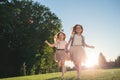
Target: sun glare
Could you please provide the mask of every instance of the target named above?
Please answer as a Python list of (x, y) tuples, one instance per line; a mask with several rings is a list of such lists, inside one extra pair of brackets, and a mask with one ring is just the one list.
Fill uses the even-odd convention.
[[(86, 62), (87, 63), (81, 64), (87, 68), (89, 68), (93, 67), (98, 64), (98, 52), (99, 54), (98, 50), (93, 49), (95, 50), (87, 49), (86, 50), (87, 59)], [(74, 67), (74, 63), (70, 61), (66, 61), (65, 64), (66, 68), (67, 67), (73, 68)]]
[(84, 65), (84, 66), (90, 68), (88, 67), (93, 67), (98, 64), (98, 54), (96, 53), (99, 53), (94, 50), (86, 49), (87, 59), (85, 64)]
[(94, 55), (89, 55), (87, 60), (85, 64), (83, 64), (87, 67), (92, 67), (98, 63), (97, 57)]
[(68, 67), (73, 68), (74, 67), (74, 63), (71, 61), (65, 61), (65, 66)]

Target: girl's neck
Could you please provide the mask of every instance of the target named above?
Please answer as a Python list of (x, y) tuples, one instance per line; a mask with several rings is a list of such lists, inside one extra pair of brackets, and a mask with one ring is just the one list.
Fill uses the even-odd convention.
[(65, 41), (63, 39), (59, 39), (59, 41)]
[(81, 33), (74, 33), (77, 35), (81, 35)]

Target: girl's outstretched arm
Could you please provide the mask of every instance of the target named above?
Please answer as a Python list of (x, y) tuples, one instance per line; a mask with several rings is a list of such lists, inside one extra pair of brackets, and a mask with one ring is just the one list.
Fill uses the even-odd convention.
[(48, 46), (53, 47), (55, 47), (55, 44), (53, 44), (49, 43), (46, 39), (45, 42)]
[(90, 48), (96, 48), (93, 46), (89, 45), (85, 43), (84, 42), (84, 46)]

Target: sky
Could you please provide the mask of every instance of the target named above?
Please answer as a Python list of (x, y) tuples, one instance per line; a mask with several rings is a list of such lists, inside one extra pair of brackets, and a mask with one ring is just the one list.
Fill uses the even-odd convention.
[(86, 48), (86, 54), (90, 56), (95, 57), (97, 58), (100, 52), (102, 52), (104, 56), (105, 56), (107, 61), (114, 60), (119, 56), (120, 56), (120, 4), (120, 0), (34, 0), (36, 3), (36, 1), (49, 8), (51, 12), (56, 14), (56, 15), (62, 22), (62, 28), (67, 37), (66, 40), (67, 41), (68, 41), (71, 34), (72, 27), (76, 24), (80, 24), (82, 25), (84, 29), (83, 34), (85, 36), (85, 40), (87, 44), (95, 46), (95, 48), (93, 49)]

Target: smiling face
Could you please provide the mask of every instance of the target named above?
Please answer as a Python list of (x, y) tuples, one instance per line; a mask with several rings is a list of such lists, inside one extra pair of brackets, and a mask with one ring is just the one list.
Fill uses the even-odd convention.
[(65, 40), (66, 37), (64, 33), (60, 32), (60, 34), (59, 32), (57, 36), (59, 40)]
[(82, 33), (83, 30), (82, 29), (80, 26), (76, 26), (75, 32), (78, 33)]
[(82, 25), (75, 25), (73, 28), (73, 32), (76, 34), (81, 34), (83, 32), (83, 28)]

